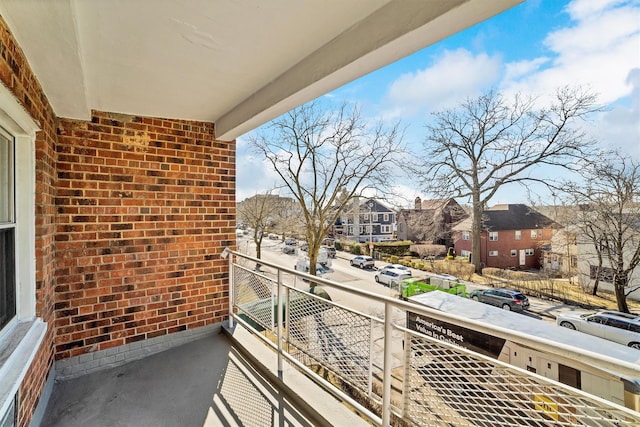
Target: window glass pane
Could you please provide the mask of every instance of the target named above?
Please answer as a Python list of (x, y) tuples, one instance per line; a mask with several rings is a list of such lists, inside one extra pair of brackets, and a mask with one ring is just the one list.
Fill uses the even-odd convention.
[(4, 134), (0, 133), (0, 223), (12, 222), (13, 218), (13, 141), (5, 136)]
[(15, 266), (14, 253), (14, 228), (0, 229), (0, 328), (4, 327), (16, 314), (15, 294), (15, 281), (14, 270)]

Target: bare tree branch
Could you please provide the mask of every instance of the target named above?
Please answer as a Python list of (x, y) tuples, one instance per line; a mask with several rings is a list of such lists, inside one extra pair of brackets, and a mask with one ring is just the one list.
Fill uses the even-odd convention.
[(250, 139), (256, 150), (265, 157), (282, 180), (284, 187), (300, 205), (302, 218), (306, 227), (306, 236), (309, 246), (310, 272), (314, 275), (317, 257), (323, 239), (349, 201), (362, 194), (365, 190), (379, 188), (379, 184), (386, 181), (396, 156), (403, 152), (399, 123), (387, 128), (382, 122), (371, 126), (363, 119), (357, 106), (352, 106), (345, 103), (335, 110), (327, 108), (317, 100), (295, 109), (273, 121)]
[(473, 210), (473, 246), (472, 257), (477, 272), (481, 274), (480, 255), (480, 230), (483, 210), (501, 187), (507, 184), (537, 182), (551, 185), (551, 180), (532, 174), (534, 167), (544, 165), (575, 170), (578, 163), (593, 156), (596, 144), (572, 124), (599, 110), (594, 95), (583, 89), (566, 87), (558, 90), (549, 107), (537, 108), (538, 100), (534, 98), (517, 96), (509, 102), (503, 95), (492, 91), (475, 99), (468, 100), (457, 109), (433, 113), (434, 122), (427, 126), (429, 133), (425, 144), (420, 171), (430, 171), (426, 174), (421, 173), (423, 185), (428, 192), (439, 198), (457, 197), (471, 199)]

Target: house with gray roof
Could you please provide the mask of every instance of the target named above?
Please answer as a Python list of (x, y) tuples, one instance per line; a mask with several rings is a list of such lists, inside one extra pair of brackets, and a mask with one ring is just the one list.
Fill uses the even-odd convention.
[[(516, 269), (540, 269), (543, 251), (548, 247), (554, 233), (560, 226), (549, 218), (524, 204), (500, 204), (486, 209), (483, 214), (481, 230), (480, 258), (483, 266), (488, 267)], [(454, 250), (458, 256), (470, 256), (472, 249), (472, 216), (453, 227)]]

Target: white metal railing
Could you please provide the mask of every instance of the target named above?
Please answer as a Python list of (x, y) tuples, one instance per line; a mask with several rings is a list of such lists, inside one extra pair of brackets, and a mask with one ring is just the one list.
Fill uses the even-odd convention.
[[(277, 352), (279, 374), (285, 360), (297, 367), (330, 393), (354, 407), (376, 425), (389, 426), (394, 415), (410, 425), (427, 426), (493, 426), (497, 425), (564, 426), (640, 426), (640, 413), (537, 374), (423, 334), (405, 326), (408, 313), (455, 324), (491, 335), (518, 342), (527, 347), (588, 365), (606, 366), (629, 378), (640, 378), (640, 367), (635, 364), (581, 351), (572, 347), (532, 337), (524, 333), (491, 326), (397, 299), (376, 294), (303, 273), (226, 249), (230, 271), (230, 327), (234, 321), (252, 330)], [(367, 300), (374, 314), (365, 313), (327, 299), (320, 289), (342, 292)], [(306, 280), (315, 283), (315, 295)]]

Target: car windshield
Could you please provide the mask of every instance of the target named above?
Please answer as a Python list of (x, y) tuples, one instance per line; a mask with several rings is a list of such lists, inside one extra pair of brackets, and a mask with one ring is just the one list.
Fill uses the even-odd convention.
[(516, 294), (512, 297), (514, 297), (514, 299), (519, 300), (524, 300), (526, 297), (522, 294)]

